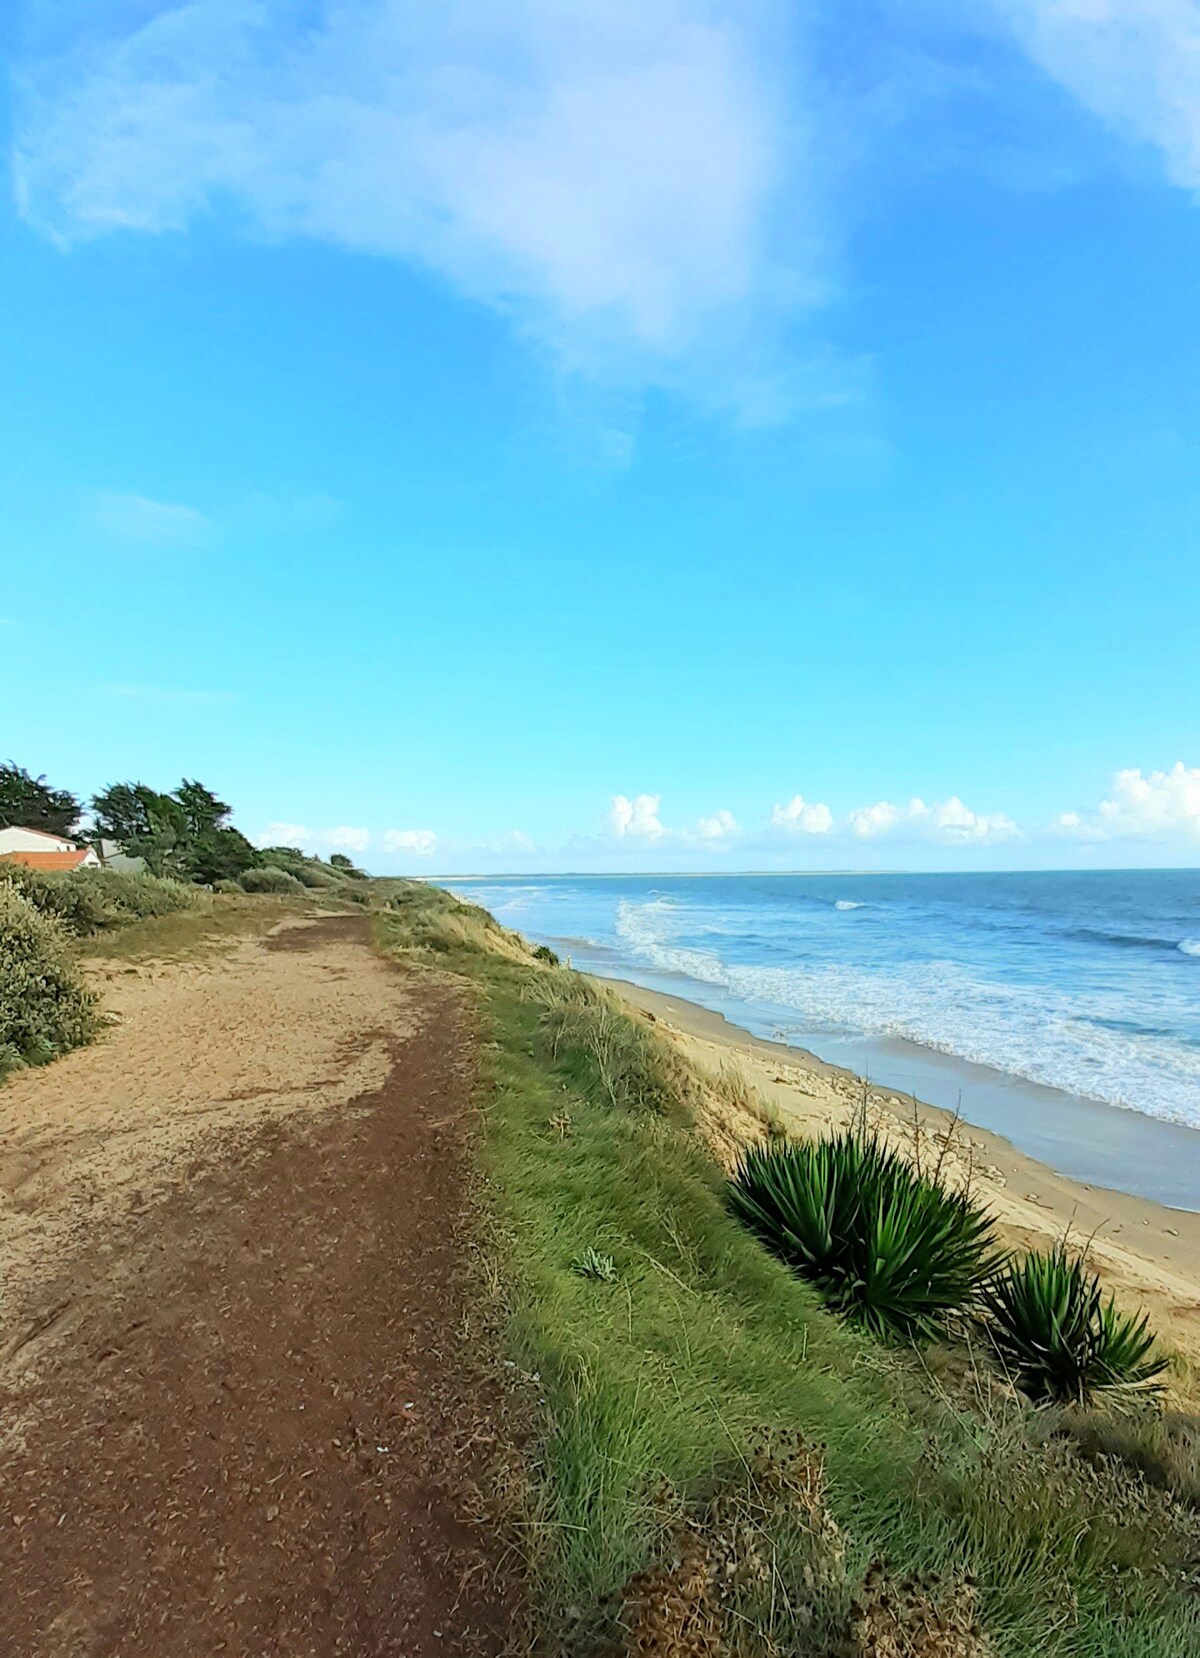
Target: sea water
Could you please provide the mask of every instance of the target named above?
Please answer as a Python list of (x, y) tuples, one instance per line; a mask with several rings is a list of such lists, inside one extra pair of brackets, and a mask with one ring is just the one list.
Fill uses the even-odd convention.
[[(778, 1037), (940, 1105), (960, 1106), (968, 1119), (1003, 1132), (1066, 1172), (1200, 1209), (1200, 871), (922, 875), (557, 876), (452, 883), (507, 924), (571, 957), (581, 967), (688, 997), (760, 1035)], [(1100, 1104), (1176, 1129), (1152, 1142), (1167, 1171), (1141, 1179), (1120, 1163), (1149, 1155), (1132, 1119), (1054, 1114), (1064, 1099)]]

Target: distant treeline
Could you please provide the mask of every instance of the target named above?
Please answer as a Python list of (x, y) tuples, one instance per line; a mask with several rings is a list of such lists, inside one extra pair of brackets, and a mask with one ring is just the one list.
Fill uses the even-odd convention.
[(274, 875), (281, 871), (305, 887), (318, 887), (366, 877), (344, 854), (334, 854), (327, 864), (295, 847), (257, 848), (230, 823), (232, 808), (198, 780), (184, 778), (175, 790), (162, 793), (141, 782), (114, 783), (93, 796), (88, 805), (72, 791), (51, 786), (46, 780), (11, 762), (0, 764), (0, 828), (17, 827), (39, 830), (84, 844), (115, 845), (128, 857), (142, 859), (147, 870), (156, 876), (210, 886), (233, 881), (257, 890), (283, 890)]

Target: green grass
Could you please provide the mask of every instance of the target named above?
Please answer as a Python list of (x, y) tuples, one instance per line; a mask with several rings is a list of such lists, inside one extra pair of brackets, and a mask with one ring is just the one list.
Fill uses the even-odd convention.
[[(482, 1029), (483, 1157), (508, 1300), (511, 1357), (544, 1391), (543, 1437), (536, 1449), (523, 1548), (533, 1570), (546, 1642), (578, 1658), (615, 1640), (622, 1591), (683, 1521), (713, 1530), (723, 1502), (752, 1517), (756, 1552), (769, 1567), (735, 1582), (726, 1603), (724, 1636), (734, 1653), (827, 1654), (869, 1561), (879, 1556), (892, 1574), (974, 1575), (983, 1622), (998, 1654), (1013, 1658), (1179, 1658), (1200, 1649), (1200, 1618), (1175, 1577), (1195, 1540), (1168, 1499), (1129, 1474), (1083, 1458), (1070, 1440), (1039, 1442), (1022, 1407), (981, 1390), (977, 1405), (946, 1398), (914, 1355), (885, 1351), (823, 1310), (815, 1293), (765, 1251), (726, 1211), (722, 1176), (690, 1129), (694, 1081), (645, 1025), (562, 970), (539, 966), (488, 918), (429, 888), (398, 890), (379, 930), (385, 948), (460, 974), (474, 986)], [(827, 1526), (841, 1542), (813, 1566), (820, 1531), (787, 1482), (762, 1477), (761, 1445), (796, 1433), (823, 1453)], [(616, 1279), (601, 1282), (572, 1270), (589, 1249), (613, 1257)]]

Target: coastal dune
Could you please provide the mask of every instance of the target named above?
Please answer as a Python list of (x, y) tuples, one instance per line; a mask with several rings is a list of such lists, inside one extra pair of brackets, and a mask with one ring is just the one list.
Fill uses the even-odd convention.
[(1179, 1384), (1189, 1393), (1200, 1394), (1200, 1214), (1168, 1208), (1151, 1200), (1070, 1179), (1017, 1149), (1005, 1138), (957, 1118), (950, 1112), (872, 1084), (797, 1047), (755, 1036), (695, 1003), (620, 980), (605, 980), (624, 1000), (654, 1020), (698, 1067), (713, 1074), (735, 1067), (768, 1108), (791, 1131), (809, 1136), (844, 1127), (862, 1109), (890, 1144), (931, 1164), (939, 1158), (950, 1181), (970, 1179), (979, 1198), (995, 1217), (1002, 1241), (1017, 1248), (1046, 1248), (1066, 1235), (1086, 1251), (1093, 1266), (1122, 1302), (1144, 1306), (1165, 1343), (1189, 1362)]

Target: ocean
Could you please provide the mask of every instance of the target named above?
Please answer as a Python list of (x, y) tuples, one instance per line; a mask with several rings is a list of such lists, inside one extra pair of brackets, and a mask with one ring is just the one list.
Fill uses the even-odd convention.
[(784, 1040), (931, 1103), (960, 1108), (966, 1119), (996, 1130), (1069, 1175), (1200, 1209), (1200, 871), (933, 875), (535, 876), (447, 883), (535, 941), (547, 943), (583, 969), (687, 997), (756, 1034)]

